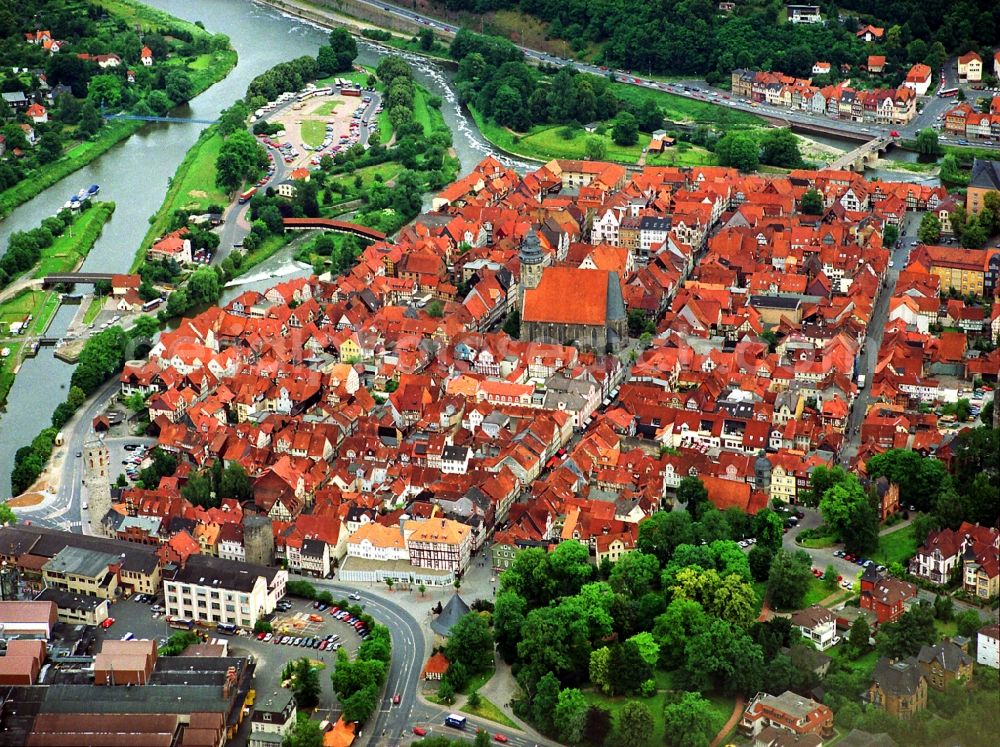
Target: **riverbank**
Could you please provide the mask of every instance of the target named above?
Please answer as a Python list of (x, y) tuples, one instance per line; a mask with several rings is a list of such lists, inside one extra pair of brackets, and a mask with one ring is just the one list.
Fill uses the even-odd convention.
[[(7, 350), (7, 355), (0, 358), (0, 408), (4, 405), (17, 373), (26, 355), (30, 354), (39, 337), (43, 337), (60, 305), (60, 292), (41, 289), (41, 280), (45, 275), (77, 271), (101, 234), (104, 226), (114, 213), (114, 202), (99, 202), (76, 216), (74, 220), (50, 246), (43, 250), (41, 259), (26, 276), (5, 289), (8, 297), (0, 303), (0, 350)], [(10, 334), (11, 325), (23, 322), (30, 317), (31, 321), (26, 329), (15, 335)]]
[[(35, 169), (14, 186), (0, 193), (0, 221), (6, 218), (13, 210), (70, 175), (86, 166), (143, 128), (147, 122), (132, 120), (106, 120), (92, 138), (80, 141), (63, 152), (58, 159)], [(201, 27), (131, 0), (94, 0), (97, 4), (130, 27), (148, 30), (169, 26), (186, 30), (193, 36), (212, 40), (216, 44), (224, 36), (210, 34)], [(185, 58), (185, 68), (189, 74), (193, 98), (227, 76), (237, 63), (237, 54), (230, 45), (227, 49), (218, 49)]]
[(150, 220), (150, 225), (135, 253), (128, 272), (134, 273), (141, 266), (149, 249), (158, 238), (164, 234), (175, 211), (182, 209), (191, 209), (198, 213), (211, 205), (227, 205), (231, 200), (216, 184), (216, 159), (224, 140), (215, 125), (211, 125), (201, 132), (195, 144), (191, 146), (173, 176), (163, 201)]

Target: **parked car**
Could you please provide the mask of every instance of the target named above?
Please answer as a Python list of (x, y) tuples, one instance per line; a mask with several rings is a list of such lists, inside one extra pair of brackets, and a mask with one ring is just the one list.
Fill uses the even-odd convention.
[(115, 618), (111, 617), (108, 617), (100, 624), (103, 629), (109, 629), (115, 622)]

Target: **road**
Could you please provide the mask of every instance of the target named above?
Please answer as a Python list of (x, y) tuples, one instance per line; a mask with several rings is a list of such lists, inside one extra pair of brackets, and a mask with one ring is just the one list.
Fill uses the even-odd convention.
[(872, 401), (871, 393), (872, 381), (887, 320), (889, 302), (894, 294), (900, 270), (906, 266), (912, 243), (915, 239), (923, 212), (907, 212), (900, 230), (900, 237), (891, 255), (893, 265), (887, 269), (883, 284), (875, 302), (872, 314), (867, 325), (867, 334), (859, 356), (858, 373), (866, 375), (865, 387), (860, 390), (853, 404), (848, 420), (845, 443), (840, 453), (841, 461), (850, 461), (857, 454), (860, 443), (860, 427), (868, 408)]
[[(530, 61), (554, 65), (571, 66), (579, 71), (601, 76), (613, 75), (617, 81), (652, 90), (666, 91), (682, 97), (703, 101), (752, 113), (779, 117), (791, 123), (818, 124), (846, 132), (874, 137), (887, 135), (894, 129), (905, 137), (913, 137), (922, 128), (932, 126), (938, 114), (954, 105), (954, 100), (934, 97), (925, 100), (923, 111), (905, 126), (854, 122), (764, 105), (753, 106), (750, 102), (732, 98), (728, 92), (721, 89), (713, 89), (701, 80), (690, 80), (674, 83), (659, 81), (623, 70), (610, 70), (604, 67), (558, 57), (521, 45), (516, 45)], [(450, 34), (458, 33), (459, 27), (436, 18), (399, 6), (374, 0), (356, 0), (361, 3), (399, 18)], [(957, 76), (956, 59), (952, 57), (945, 65), (945, 73), (951, 86)]]
[[(251, 227), (245, 216), (250, 206), (237, 201), (232, 203), (223, 215), (223, 224), (219, 234), (220, 242), (218, 250), (213, 257), (213, 263), (219, 263), (229, 255), (235, 244), (241, 243), (249, 232)], [(359, 143), (367, 148), (370, 137), (369, 126), (381, 103), (381, 96), (377, 91), (366, 92), (371, 98), (361, 117), (361, 127), (359, 127)], [(275, 171), (262, 187), (263, 189), (274, 188), (288, 177), (295, 164), (286, 164), (280, 152), (276, 149), (265, 146), (271, 156)], [(290, 109), (295, 102), (294, 99), (272, 111), (267, 117), (272, 117)]]
[[(367, 744), (394, 747), (415, 738), (412, 732), (413, 726), (419, 726), (432, 735), (473, 739), (477, 729), (481, 728), (493, 734), (502, 733), (513, 747), (529, 747), (541, 745), (558, 747), (558, 743), (538, 738), (515, 729), (508, 728), (487, 720), (468, 716), (468, 727), (464, 733), (443, 726), (445, 715), (450, 712), (448, 708), (428, 703), (419, 697), (420, 675), (429, 652), (424, 625), (401, 605), (369, 590), (363, 590), (361, 604), (364, 610), (390, 629), (393, 654), (385, 689), (378, 711), (362, 732), (367, 736)], [(359, 590), (355, 587), (303, 577), (318, 589), (345, 596)], [(392, 699), (395, 694), (400, 695), (400, 704), (392, 705)]]

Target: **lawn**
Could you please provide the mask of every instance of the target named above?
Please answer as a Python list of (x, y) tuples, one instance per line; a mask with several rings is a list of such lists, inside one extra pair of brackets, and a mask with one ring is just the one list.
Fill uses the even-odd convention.
[(838, 588), (830, 589), (823, 579), (814, 577), (811, 581), (803, 600), (803, 608), (817, 604), (824, 599), (836, 593)]
[(301, 126), (301, 138), (305, 144), (315, 147), (320, 145), (323, 141), (326, 135), (326, 125), (323, 121), (317, 120), (303, 120)]
[(424, 130), (425, 134), (429, 134), (432, 128), (430, 112), (427, 103), (427, 92), (421, 87), (416, 87), (414, 97), (414, 121), (420, 123)]
[(646, 164), (652, 166), (690, 166), (717, 165), (717, 159), (715, 155), (702, 147), (681, 141), (673, 147), (665, 149), (662, 153), (647, 157)]
[(339, 100), (328, 100), (319, 105), (311, 114), (317, 116), (330, 116), (341, 103)]
[(103, 297), (93, 297), (87, 309), (84, 314), (83, 323), (88, 324), (94, 321), (102, 309), (105, 298)]
[(744, 126), (755, 127), (766, 127), (765, 121), (754, 115), (716, 104), (699, 101), (661, 91), (657, 91), (623, 83), (612, 83), (610, 87), (619, 99), (630, 104), (637, 105), (649, 98), (654, 100), (667, 119), (676, 122), (688, 122), (709, 123), (732, 127)]
[(495, 669), (491, 667), (488, 671), (480, 673), (474, 676), (469, 678), (465, 685), (459, 692), (463, 694), (467, 695), (482, 688), (494, 675)]
[(89, 210), (76, 216), (74, 222), (61, 236), (57, 237), (51, 246), (44, 250), (39, 264), (34, 271), (33, 277), (38, 278), (51, 274), (73, 271), (87, 255), (101, 232), (104, 224), (111, 216), (114, 210), (114, 203), (95, 203)]
[[(639, 132), (638, 143), (630, 146), (620, 146), (613, 141), (609, 134), (587, 133), (583, 128), (559, 125), (537, 125), (524, 134), (517, 134), (491, 120), (487, 120), (471, 105), (470, 110), (477, 125), (485, 138), (507, 152), (544, 162), (554, 158), (581, 159), (586, 157), (585, 147), (589, 138), (596, 138), (604, 144), (606, 152), (604, 159), (629, 164), (637, 164), (642, 154), (642, 149), (650, 141), (650, 134)], [(663, 153), (648, 158), (646, 164), (652, 166), (679, 166), (712, 165), (716, 163), (715, 155), (702, 148), (681, 142)]]
[[(629, 146), (620, 146), (613, 141), (609, 134), (588, 133), (581, 128), (570, 128), (561, 125), (531, 129), (530, 133), (522, 137), (519, 143), (513, 146), (517, 151), (541, 160), (547, 160), (554, 158), (580, 159), (586, 156), (585, 147), (588, 139), (595, 138), (601, 141), (605, 147), (607, 160), (629, 163), (636, 163), (641, 156), (643, 146), (649, 142), (649, 136), (640, 132), (637, 144)], [(563, 136), (571, 132), (573, 137), (567, 138)]]
[(480, 701), (478, 706), (472, 707), (467, 704), (459, 709), (463, 712), (489, 720), (499, 724), (505, 727), (519, 730), (519, 727), (509, 718), (493, 703), (485, 697), (480, 696)]
[(905, 565), (909, 559), (915, 555), (918, 543), (911, 524), (879, 537), (878, 549), (872, 558), (882, 564), (887, 566), (891, 563), (896, 562)]
[(19, 356), (21, 347), (21, 343), (5, 343), (2, 347), (8, 351), (8, 356), (4, 358), (0, 358), (0, 406), (6, 403), (6, 399), (15, 379), (14, 369), (19, 361)]
[(716, 735), (722, 729), (731, 715), (735, 702), (733, 697), (713, 694), (705, 698), (710, 702), (714, 727)]
[[(617, 730), (617, 714), (628, 700), (638, 700), (646, 705), (650, 710), (654, 723), (653, 735), (649, 743), (649, 747), (665, 744), (663, 709), (667, 699), (668, 690), (675, 689), (673, 673), (656, 670), (655, 675), (658, 688), (657, 694), (650, 698), (641, 698), (611, 697), (592, 690), (585, 690), (583, 694), (589, 704), (604, 707), (610, 711)], [(716, 733), (722, 728), (732, 712), (734, 701), (732, 697), (712, 693), (701, 695), (710, 703), (713, 716), (713, 725)]]
[(238, 272), (233, 277), (238, 277), (249, 273), (252, 269), (278, 252), (297, 238), (302, 238), (302, 233), (296, 236), (294, 231), (280, 235), (268, 235), (257, 249), (244, 258)]
[(174, 175), (164, 199), (140, 245), (133, 260), (131, 271), (136, 271), (144, 259), (148, 248), (164, 233), (175, 210), (184, 209), (194, 212), (201, 212), (211, 205), (226, 205), (230, 201), (227, 195), (216, 186), (215, 181), (217, 172), (215, 162), (224, 141), (212, 125), (202, 132), (195, 144), (189, 149)]
[(222, 136), (214, 132), (208, 138), (199, 142), (195, 156), (190, 163), (184, 164), (175, 177), (173, 182), (180, 182), (176, 192), (172, 189), (171, 211), (179, 209), (202, 210), (213, 204), (227, 204), (228, 196), (216, 186), (216, 161), (224, 141)]
[[(38, 337), (47, 326), (58, 309), (60, 301), (59, 294), (53, 291), (46, 291), (25, 289), (14, 297), (0, 305), (0, 337), (6, 338), (10, 333), (10, 324), (24, 320), (30, 313), (33, 318), (28, 330), (23, 333), (23, 337)], [(13, 370), (18, 356), (17, 351), (23, 338), (20, 336), (4, 340), (2, 346), (11, 350), (10, 356), (0, 363), (0, 403), (4, 402), (8, 391), (14, 380)]]
[(582, 693), (589, 704), (606, 708), (611, 714), (614, 730), (617, 731), (617, 724), (618, 714), (622, 707), (630, 700), (639, 700), (648, 707), (652, 716), (654, 725), (652, 737), (649, 741), (647, 747), (654, 747), (664, 744), (664, 735), (665, 729), (663, 715), (663, 710), (666, 696), (666, 692), (662, 690), (658, 691), (656, 695), (650, 698), (637, 698), (615, 697), (606, 696), (602, 693), (591, 690), (586, 690)]
[[(385, 163), (369, 166), (350, 172), (332, 175), (331, 182), (338, 182), (344, 185), (346, 190), (342, 196), (340, 193), (332, 194), (332, 198), (340, 202), (347, 200), (354, 199), (364, 192), (376, 181), (376, 177), (381, 177), (381, 181), (388, 182), (395, 178), (402, 169), (401, 165), (395, 162), (385, 162)], [(362, 181), (360, 189), (355, 187), (355, 179), (359, 175)], [(322, 217), (330, 217), (324, 209)]]

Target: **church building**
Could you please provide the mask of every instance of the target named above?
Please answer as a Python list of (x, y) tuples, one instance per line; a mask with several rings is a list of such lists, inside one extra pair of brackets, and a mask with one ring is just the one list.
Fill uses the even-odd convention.
[(560, 266), (543, 266), (542, 253), (528, 240), (521, 250), (521, 282), (523, 298), (521, 308), (521, 340), (574, 345), (583, 351), (600, 353), (618, 352), (628, 341), (626, 310), (618, 273), (614, 271), (585, 269)]

